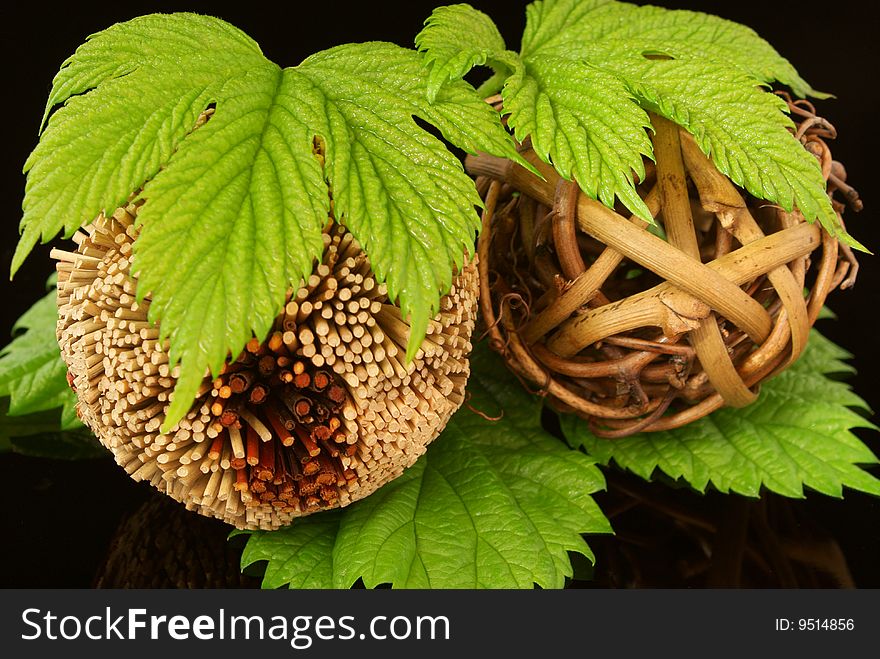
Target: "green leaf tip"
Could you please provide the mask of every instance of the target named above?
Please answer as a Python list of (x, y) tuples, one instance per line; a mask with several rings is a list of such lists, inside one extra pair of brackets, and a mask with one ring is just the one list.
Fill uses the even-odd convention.
[(567, 447), (540, 427), (541, 401), (512, 381), (500, 358), (479, 343), (474, 350), (472, 375), (468, 385), (471, 407), (485, 411), (504, 410), (500, 419), (492, 422), (465, 406), (455, 415), (443, 433), (412, 468), (370, 496), (341, 510), (309, 516), (282, 530), (252, 533), (241, 557), (242, 568), (259, 561), (267, 561), (263, 588), (349, 588), (361, 578), (368, 589), (386, 583), (396, 588), (519, 588), (560, 588), (573, 575), (569, 552), (582, 554), (592, 562), (594, 557), (582, 534), (609, 534), (611, 527), (591, 496), (605, 487), (604, 478), (588, 456)]
[[(528, 5), (520, 54), (506, 52), (496, 28), (469, 6), (461, 5), (436, 9), (417, 40), (435, 83), (465, 75), (472, 65), (504, 59), (492, 79), (491, 89), (500, 89), (509, 124), (519, 142), (530, 138), (536, 153), (568, 180), (576, 180), (585, 193), (612, 208), (617, 199), (637, 216), (653, 222), (633, 186), (633, 174), (640, 174), (642, 158), (653, 156), (646, 134), (646, 109), (663, 115), (690, 131), (722, 172), (755, 196), (791, 209), (795, 204), (809, 221), (818, 220), (830, 233), (858, 249), (864, 249), (844, 231), (826, 195), (824, 182), (814, 160), (788, 132), (789, 120), (779, 100), (762, 88), (774, 81), (789, 86), (796, 96), (828, 97), (812, 88), (786, 59), (750, 28), (709, 14), (604, 0), (539, 0)], [(472, 35), (463, 24), (469, 16), (478, 28)], [(660, 59), (646, 58), (649, 53), (666, 55)]]
[(9, 396), (9, 402), (6, 414), (10, 416), (21, 416), (61, 409), (61, 418), (65, 421), (61, 430), (82, 427), (75, 415), (76, 398), (67, 381), (67, 368), (62, 360), (55, 334), (57, 317), (56, 292), (52, 290), (39, 300), (19, 318), (13, 329), (14, 339), (0, 350), (0, 396)]
[[(423, 327), (450, 285), (452, 268), (473, 245), (479, 219), (474, 208), (481, 203), (470, 178), (443, 142), (416, 124), (415, 117), (437, 128), (445, 139), (469, 152), (483, 152), (520, 159), (497, 114), (463, 81), (450, 81), (435, 91), (429, 103), (423, 61), (415, 51), (380, 42), (344, 45), (315, 54), (297, 66), (283, 69), (264, 57), (257, 44), (240, 30), (218, 19), (193, 13), (146, 15), (91, 35), (64, 64), (54, 79), (40, 142), (27, 160), (21, 236), (12, 264), (13, 273), (38, 241), (71, 234), (101, 213), (121, 206), (134, 194), (145, 201), (137, 217), (140, 232), (134, 247), (133, 273), (138, 276), (138, 297), (151, 296), (151, 317), (170, 341), (172, 363), (181, 363), (180, 379), (163, 428), (169, 429), (180, 419), (206, 372), (215, 372), (229, 354), (237, 354), (252, 335), (263, 336), (283, 306), (286, 289), (309, 275), (322, 248), (321, 230), (328, 220), (332, 188), (335, 219), (346, 226), (364, 247), (378, 276), (416, 328)], [(193, 130), (208, 107), (214, 110), (207, 123)], [(316, 139), (323, 144), (324, 153), (315, 154)], [(423, 338), (414, 330), (414, 345)]]
[(474, 66), (489, 65), (498, 73), (506, 73), (516, 65), (516, 54), (506, 50), (505, 43), (491, 17), (467, 4), (457, 4), (436, 8), (425, 22), (425, 28), (414, 38), (417, 49), (425, 54), (425, 61), (429, 67), (427, 92), (429, 101), (433, 102), (443, 84), (462, 79)]

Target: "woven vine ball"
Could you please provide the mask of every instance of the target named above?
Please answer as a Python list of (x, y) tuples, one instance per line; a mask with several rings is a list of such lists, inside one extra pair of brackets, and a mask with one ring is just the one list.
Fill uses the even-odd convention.
[(288, 292), (285, 306), (265, 340), (252, 339), (241, 354), (230, 358), (216, 378), (207, 375), (189, 412), (167, 435), (160, 432), (180, 368), (169, 364), (168, 343), (159, 341), (159, 328), (148, 321), (149, 295), (140, 303), (135, 300), (136, 281), (129, 275), (139, 205), (133, 202), (99, 218), (75, 236), (76, 251), (57, 251), (59, 317), (57, 334), (82, 419), (135, 480), (144, 480), (192, 509), (243, 528), (275, 529), (304, 514), (348, 504), (370, 494), (414, 463), (464, 400), (478, 287), (476, 266), (466, 262), (428, 327), (427, 337), (412, 362), (404, 360), (410, 327), (375, 276), (365, 253), (346, 228), (330, 220), (323, 232), (324, 252), (309, 278)]
[[(646, 175), (636, 189), (665, 233), (665, 240), (650, 234), (647, 223), (581, 195), (576, 184), (562, 180), (524, 144), (522, 154), (542, 172), (544, 181), (512, 162), (484, 155), (467, 157), (466, 165), (486, 202), (478, 249), (482, 311), (493, 346), (531, 389), (548, 397), (557, 408), (588, 418), (594, 433), (607, 438), (680, 427), (726, 405), (740, 408), (755, 400), (760, 383), (789, 366), (804, 350), (810, 331), (830, 290), (852, 286), (858, 267), (850, 249), (801, 215), (748, 195), (718, 171), (689, 134), (663, 118), (653, 116), (655, 163), (646, 160)], [(831, 155), (825, 140), (835, 138), (836, 130), (807, 103), (786, 97), (796, 124), (795, 136), (818, 160), (839, 218), (845, 206), (833, 197), (838, 192), (855, 211), (862, 207), (856, 192), (845, 183), (846, 171)]]

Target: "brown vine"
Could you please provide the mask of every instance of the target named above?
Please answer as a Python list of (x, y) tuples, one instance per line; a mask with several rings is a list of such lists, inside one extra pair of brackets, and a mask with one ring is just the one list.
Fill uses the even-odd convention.
[[(690, 135), (662, 117), (652, 116), (656, 165), (646, 161), (646, 174), (636, 188), (665, 234), (665, 240), (647, 231), (648, 223), (591, 200), (537, 157), (526, 142), (521, 154), (541, 172), (543, 180), (510, 161), (486, 155), (468, 156), (465, 163), (485, 201), (479, 245), (480, 304), (491, 346), (503, 355), (512, 371), (560, 408), (588, 418), (595, 433), (610, 438), (679, 427), (726, 405), (743, 407), (755, 399), (761, 382), (788, 367), (800, 354), (829, 292), (853, 285), (859, 267), (851, 249), (802, 216), (746, 194), (717, 170)], [(833, 159), (826, 141), (836, 137), (836, 130), (808, 101), (794, 100), (782, 92), (796, 122), (795, 136), (819, 162), (834, 207), (840, 219), (845, 206), (861, 210), (857, 192), (846, 183), (846, 169)]]

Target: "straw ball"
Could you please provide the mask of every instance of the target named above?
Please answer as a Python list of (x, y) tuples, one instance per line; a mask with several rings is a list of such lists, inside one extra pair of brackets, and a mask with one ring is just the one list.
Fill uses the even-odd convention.
[(78, 414), (135, 480), (145, 480), (191, 509), (243, 528), (275, 529), (311, 512), (347, 505), (368, 495), (413, 464), (463, 402), (478, 286), (475, 265), (467, 260), (428, 327), (426, 339), (411, 364), (404, 360), (410, 327), (373, 273), (366, 255), (347, 229), (330, 221), (323, 232), (324, 250), (310, 277), (288, 292), (286, 304), (267, 337), (253, 338), (240, 355), (230, 356), (221, 373), (205, 377), (193, 407), (169, 433), (160, 432), (180, 368), (169, 363), (167, 342), (159, 341), (159, 329), (148, 320), (150, 296), (138, 303), (130, 271), (138, 204), (130, 203), (109, 215), (102, 214), (74, 238), (76, 250), (52, 252), (58, 263), (58, 338), (72, 385), (78, 396)]

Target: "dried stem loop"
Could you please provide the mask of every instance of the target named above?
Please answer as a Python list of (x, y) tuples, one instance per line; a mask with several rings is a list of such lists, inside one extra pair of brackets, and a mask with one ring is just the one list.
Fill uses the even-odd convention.
[[(466, 165), (486, 200), (478, 249), (482, 312), (492, 346), (503, 354), (513, 371), (561, 408), (587, 417), (597, 434), (608, 437), (675, 428), (707, 414), (723, 405), (742, 406), (754, 401), (760, 382), (789, 366), (804, 351), (810, 329), (831, 289), (852, 284), (857, 266), (851, 251), (796, 212), (788, 213), (742, 192), (714, 167), (689, 135), (661, 116), (653, 116), (655, 162), (637, 188), (657, 223), (665, 229), (668, 242), (645, 230), (648, 224), (635, 216), (627, 218), (580, 193), (576, 185), (563, 180), (525, 145), (523, 155), (542, 173), (544, 181), (512, 162), (485, 155), (467, 156)], [(832, 196), (838, 191), (855, 211), (862, 207), (856, 192), (845, 183), (845, 169), (832, 159), (825, 140), (834, 138), (837, 132), (808, 105), (783, 95), (799, 122), (794, 135), (818, 158), (838, 215), (844, 208)]]

